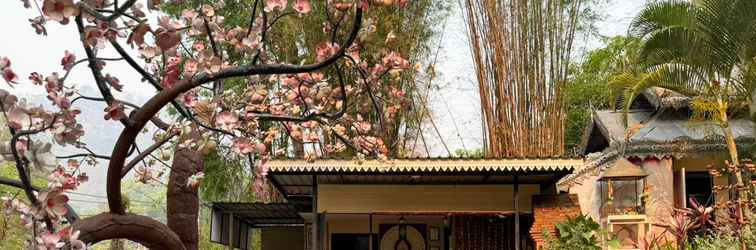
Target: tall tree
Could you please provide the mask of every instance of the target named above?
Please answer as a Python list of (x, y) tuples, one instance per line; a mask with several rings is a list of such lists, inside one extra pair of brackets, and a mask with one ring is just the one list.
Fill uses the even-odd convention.
[(564, 134), (566, 114), (564, 104), (564, 90), (567, 80), (572, 48), (582, 1), (578, 0), (565, 1), (561, 0), (508, 0), (504, 1), (484, 0), (466, 0), (465, 16), (475, 64), (484, 123), (485, 143), (487, 154), (498, 157), (537, 157), (558, 156), (564, 154)]

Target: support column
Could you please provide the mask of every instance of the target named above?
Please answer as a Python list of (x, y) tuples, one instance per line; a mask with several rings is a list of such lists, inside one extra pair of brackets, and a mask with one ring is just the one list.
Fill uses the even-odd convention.
[(317, 185), (317, 176), (313, 174), (312, 179), (312, 227), (311, 225), (312, 233), (311, 237), (312, 239), (312, 250), (321, 250), (319, 239), (320, 234), (319, 231), (319, 227), (320, 227), (318, 210), (317, 201), (318, 194)]
[(229, 250), (233, 250), (234, 248), (234, 216), (233, 212), (231, 213), (229, 213), (229, 224), (228, 233), (229, 231), (228, 240), (228, 248)]
[(369, 244), (368, 248), (369, 250), (373, 250), (373, 215), (371, 212), (369, 215)]
[(515, 238), (515, 250), (519, 250), (521, 249), (520, 242), (521, 244), (520, 235), (520, 217), (519, 212), (520, 214), (519, 207), (519, 176), (515, 174), (514, 179), (514, 185), (513, 198), (515, 214), (514, 218), (515, 220), (515, 227), (514, 231), (515, 235), (514, 240)]

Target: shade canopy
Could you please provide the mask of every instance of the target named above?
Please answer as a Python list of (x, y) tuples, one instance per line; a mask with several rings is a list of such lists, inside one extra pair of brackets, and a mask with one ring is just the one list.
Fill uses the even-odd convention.
[(599, 180), (605, 181), (610, 180), (639, 180), (644, 178), (649, 175), (647, 172), (637, 165), (634, 164), (622, 156), (621, 158), (616, 161), (614, 165), (604, 172)]

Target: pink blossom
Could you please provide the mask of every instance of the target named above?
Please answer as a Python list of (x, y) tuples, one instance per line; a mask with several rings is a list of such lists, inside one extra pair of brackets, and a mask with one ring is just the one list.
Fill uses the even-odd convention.
[(177, 82), (178, 83), (181, 72), (179, 65), (181, 61), (180, 57), (172, 57), (168, 59), (168, 64), (166, 67), (166, 71), (163, 77), (162, 84), (164, 88), (169, 89), (173, 88)]
[(2, 75), (5, 81), (9, 83), (17, 83), (18, 79), (18, 76), (13, 71), (10, 66), (11, 66), (11, 62), (7, 57), (3, 57), (1, 58), (0, 59), (0, 70), (2, 71)]
[(190, 59), (189, 59), (185, 61), (183, 69), (183, 76), (186, 77), (192, 77), (198, 70), (199, 64), (196, 60)]
[(237, 115), (231, 112), (225, 111), (220, 113), (216, 116), (215, 125), (223, 129), (228, 131), (232, 130), (238, 126), (237, 122), (239, 121)]
[(29, 20), (31, 26), (35, 29), (35, 32), (39, 35), (47, 35), (47, 33), (46, 29), (44, 25), (45, 24), (45, 20), (42, 16), (38, 16), (38, 17), (32, 19), (28, 19), (28, 22)]
[(196, 190), (199, 186), (201, 182), (204, 178), (205, 177), (203, 172), (199, 172), (187, 178), (187, 182), (186, 186), (188, 187)]
[(145, 23), (141, 23), (134, 28), (132, 32), (129, 36), (127, 40), (128, 45), (129, 44), (135, 44), (138, 46), (140, 46), (144, 44), (144, 38), (145, 34), (151, 30), (149, 24)]
[(101, 49), (104, 48), (107, 41), (105, 35), (105, 31), (101, 29), (98, 27), (93, 26), (89, 26), (85, 28), (84, 35), (84, 41), (90, 46), (96, 47)]
[(11, 62), (9, 58), (5, 57), (1, 57), (3, 58), (0, 58), (0, 69), (3, 69), (11, 66)]
[(30, 117), (28, 113), (25, 109), (18, 106), (13, 106), (7, 112), (8, 126), (9, 126), (15, 129), (23, 129), (30, 125)]
[(198, 15), (197, 12), (194, 11), (190, 9), (186, 9), (182, 11), (182, 16), (186, 21), (190, 22)]
[(157, 36), (156, 37), (156, 44), (160, 49), (164, 51), (169, 50), (173, 48), (178, 45), (181, 41), (181, 35), (173, 29), (169, 29), (159, 28), (156, 32)]
[(66, 244), (61, 241), (61, 234), (49, 232), (45, 230), (40, 236), (36, 238), (37, 244), (37, 250), (54, 250), (62, 248)]
[(59, 92), (49, 92), (47, 98), (52, 101), (54, 105), (62, 109), (67, 109), (71, 107), (71, 103), (67, 96), (63, 94), (59, 94)]
[(193, 107), (197, 104), (198, 100), (197, 90), (191, 90), (183, 94), (183, 98), (182, 98), (184, 105), (186, 105), (188, 107)]
[(120, 84), (120, 80), (118, 78), (114, 77), (109, 74), (106, 74), (104, 78), (105, 82), (107, 83), (117, 91), (122, 91), (123, 85)]
[(306, 14), (310, 12), (311, 10), (311, 5), (309, 0), (296, 0), (296, 2), (294, 6), (295, 11), (296, 11), (301, 14)]
[(75, 62), (76, 58), (74, 54), (69, 52), (67, 49), (64, 53), (64, 57), (61, 60), (61, 65), (63, 66), (64, 70), (71, 70)]
[(124, 111), (124, 105), (118, 102), (113, 102), (111, 105), (105, 108), (105, 114), (104, 116), (105, 120), (120, 120), (126, 118), (126, 115)]
[[(71, 248), (73, 250), (83, 250), (88, 248), (88, 247), (83, 241), (79, 240), (80, 231), (77, 230), (72, 233), (68, 236), (68, 240)], [(69, 228), (69, 231), (74, 230)]]
[(201, 7), (201, 11), (205, 17), (211, 17), (215, 15), (215, 10), (213, 7), (213, 6), (205, 4)]
[(73, 0), (45, 0), (42, 9), (43, 13), (47, 16), (52, 20), (60, 22), (64, 24), (68, 23), (68, 17), (75, 16), (79, 14), (79, 10), (77, 6), (73, 2)]
[(253, 152), (254, 150), (252, 143), (252, 142), (249, 138), (241, 137), (237, 137), (232, 140), (232, 150), (238, 154), (247, 154)]
[(68, 196), (58, 191), (49, 191), (45, 192), (40, 192), (39, 199), (43, 205), (43, 211), (45, 214), (54, 218), (58, 218), (63, 216), (68, 213), (68, 208), (67, 210), (66, 205), (69, 200)]
[(288, 0), (266, 0), (266, 5), (264, 9), (266, 12), (277, 11), (281, 11), (285, 9), (287, 5)]
[(3, 68), (2, 73), (3, 77), (6, 82), (11, 83), (17, 83), (18, 79), (18, 77), (14, 71), (9, 67), (8, 67), (4, 69)]
[(339, 48), (340, 47), (336, 44), (328, 42), (322, 42), (316, 46), (316, 61), (320, 62), (324, 61), (338, 52)]
[(372, 126), (370, 123), (366, 122), (358, 122), (356, 125), (359, 131), (363, 133), (366, 133), (370, 131)]
[(32, 72), (28, 78), (30, 80), (31, 80), (34, 85), (42, 85), (42, 78), (40, 74), (36, 72)]

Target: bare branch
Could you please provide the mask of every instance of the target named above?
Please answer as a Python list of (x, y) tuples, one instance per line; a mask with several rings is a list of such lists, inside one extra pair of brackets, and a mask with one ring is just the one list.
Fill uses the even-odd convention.
[(178, 134), (174, 132), (170, 132), (166, 137), (159, 141), (153, 144), (140, 153), (127, 164), (124, 168), (122, 172), (121, 179), (142, 160), (166, 143)]

